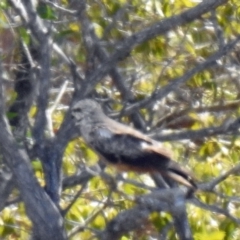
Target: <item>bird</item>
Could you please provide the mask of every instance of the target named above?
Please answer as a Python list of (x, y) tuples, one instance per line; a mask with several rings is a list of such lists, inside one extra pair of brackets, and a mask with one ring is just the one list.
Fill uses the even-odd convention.
[(110, 118), (104, 113), (100, 104), (91, 99), (83, 99), (74, 104), (71, 110), (71, 115), (75, 124), (79, 129), (82, 137), (88, 146), (94, 150), (104, 162), (116, 168), (121, 171), (131, 171), (139, 173), (159, 173), (164, 177), (172, 181), (182, 184), (191, 189), (198, 189), (192, 173), (188, 170), (172, 159), (171, 153), (167, 150), (157, 141), (151, 138), (145, 134), (131, 127), (116, 121)]

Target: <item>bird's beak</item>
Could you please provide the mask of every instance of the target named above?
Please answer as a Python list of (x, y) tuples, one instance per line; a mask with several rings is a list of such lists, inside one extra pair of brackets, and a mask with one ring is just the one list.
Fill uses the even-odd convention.
[(83, 118), (80, 114), (73, 111), (71, 114), (71, 117), (72, 119), (75, 123), (75, 125), (80, 125), (80, 123)]

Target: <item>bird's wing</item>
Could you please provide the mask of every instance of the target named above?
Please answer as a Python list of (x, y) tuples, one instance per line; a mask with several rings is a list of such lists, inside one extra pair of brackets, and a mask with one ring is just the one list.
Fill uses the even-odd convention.
[(95, 128), (93, 136), (94, 140), (91, 145), (106, 161), (121, 170), (127, 171), (146, 172), (152, 172), (157, 171), (166, 176), (189, 187), (195, 187), (195, 186), (192, 174), (175, 161), (171, 160), (171, 155), (166, 150), (161, 147), (159, 143), (155, 141), (138, 131), (121, 124), (116, 126), (116, 125), (109, 124), (108, 126)]
[[(119, 163), (137, 166), (141, 167), (148, 167), (153, 165), (150, 163), (154, 161), (150, 157), (151, 151), (145, 151), (145, 146), (153, 144), (152, 139), (145, 138), (136, 131), (136, 135), (132, 130), (130, 133), (126, 127), (124, 132), (119, 130), (119, 132), (114, 132), (109, 126), (105, 127), (101, 126), (93, 129), (92, 134), (93, 142), (92, 140), (91, 146), (107, 160), (113, 164)], [(164, 161), (164, 167), (166, 162), (167, 162), (170, 156), (166, 154), (165, 151), (160, 152), (160, 149), (157, 154), (159, 159), (158, 158), (159, 164)]]
[(109, 118), (108, 117), (107, 126), (112, 133), (119, 135), (124, 134), (134, 137), (135, 140), (141, 142), (142, 144), (147, 143), (148, 146), (155, 146), (155, 148), (159, 154), (164, 155), (170, 158), (172, 158), (172, 153), (168, 150), (163, 147), (160, 143), (152, 139), (146, 135), (139, 131), (132, 128), (128, 126), (117, 122)]

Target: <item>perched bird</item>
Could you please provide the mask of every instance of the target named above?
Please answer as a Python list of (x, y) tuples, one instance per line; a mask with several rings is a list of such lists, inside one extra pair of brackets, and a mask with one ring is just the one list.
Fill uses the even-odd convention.
[(111, 119), (105, 115), (100, 105), (96, 102), (89, 99), (78, 101), (72, 108), (72, 116), (77, 126), (79, 126), (81, 134), (86, 143), (108, 164), (115, 166), (118, 169), (124, 171), (132, 171), (142, 173), (154, 173), (158, 172), (163, 176), (174, 180), (175, 181), (193, 189), (196, 188), (192, 174), (187, 170), (171, 159), (171, 154), (161, 147), (160, 143), (152, 139), (146, 135), (130, 127)]

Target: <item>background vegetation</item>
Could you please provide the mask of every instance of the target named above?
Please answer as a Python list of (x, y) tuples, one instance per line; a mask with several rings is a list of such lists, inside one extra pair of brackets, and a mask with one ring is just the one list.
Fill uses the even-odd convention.
[[(204, 1), (184, 0), (90, 0), (50, 0), (1, 0), (0, 5), (0, 76), (1, 81), (0, 102), (0, 239), (7, 239), (65, 239), (133, 239), (164, 239), (229, 240), (240, 239), (239, 182), (240, 165), (239, 160), (240, 142), (239, 137), (240, 115), (240, 4), (238, 0), (208, 0)], [(186, 188), (158, 190), (150, 176), (131, 173), (120, 173), (98, 162), (98, 158), (82, 140), (70, 117), (70, 108), (74, 102), (87, 97), (95, 99), (102, 104), (108, 115), (117, 120), (133, 126), (160, 141), (173, 152), (174, 158), (192, 170), (199, 181), (199, 189), (191, 199), (186, 199)]]

